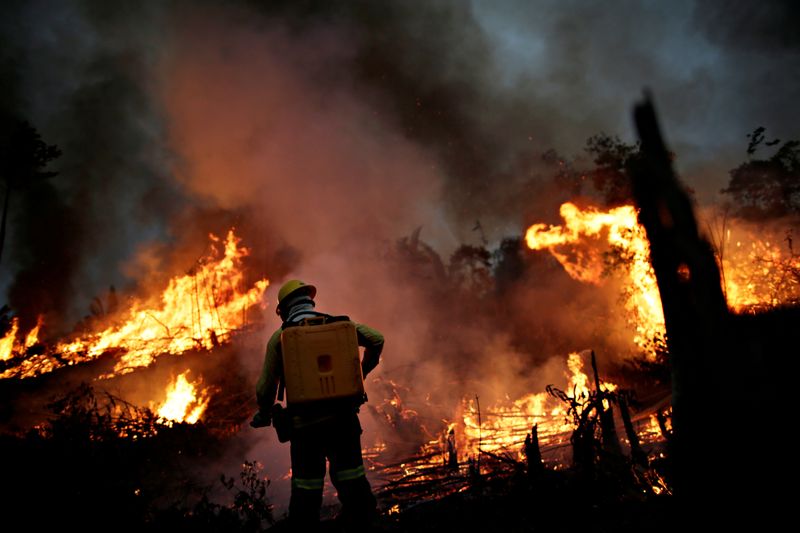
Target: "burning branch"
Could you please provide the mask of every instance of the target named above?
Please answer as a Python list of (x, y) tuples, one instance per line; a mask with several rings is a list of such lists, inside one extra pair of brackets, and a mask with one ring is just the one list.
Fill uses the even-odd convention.
[[(546, 390), (549, 395), (557, 398), (568, 405), (567, 415), (572, 416), (574, 428), (570, 441), (573, 446), (573, 464), (580, 470), (586, 472), (592, 472), (595, 463), (600, 456), (599, 452), (601, 448), (608, 454), (618, 457), (622, 456), (619, 442), (614, 425), (614, 421), (610, 403), (617, 402), (618, 391), (601, 388), (595, 355), (592, 350), (592, 364), (595, 381), (595, 390), (579, 390), (575, 384), (571, 395), (551, 385), (547, 386)], [(602, 440), (597, 438), (596, 431), (599, 423), (602, 434)]]
[[(59, 343), (46, 352), (23, 359), (0, 374), (0, 378), (20, 377), (25, 378), (49, 372), (66, 364), (74, 364), (92, 360), (111, 351), (120, 351), (122, 355), (109, 376), (127, 373), (137, 368), (150, 365), (161, 354), (179, 354), (192, 349), (212, 349), (220, 344), (220, 337), (229, 335), (245, 326), (243, 310), (263, 305), (262, 299), (269, 282), (265, 279), (258, 280), (250, 289), (236, 290), (244, 284), (243, 260), (249, 253), (231, 229), (223, 242), (211, 234), (211, 252), (200, 260), (191, 273), (173, 277), (155, 305), (149, 305), (143, 300), (134, 300), (126, 314), (122, 314), (116, 324), (102, 331), (80, 336), (72, 341)], [(0, 342), (0, 358), (17, 351), (17, 331), (12, 327), (13, 333), (9, 332)], [(224, 283), (234, 288), (223, 295), (213, 296), (211, 287), (220, 286)], [(198, 293), (198, 275), (204, 287), (205, 297), (201, 299)]]

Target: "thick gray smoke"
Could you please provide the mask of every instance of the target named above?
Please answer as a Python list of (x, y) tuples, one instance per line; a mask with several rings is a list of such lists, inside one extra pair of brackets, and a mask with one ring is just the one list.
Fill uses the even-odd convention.
[(10, 234), (1, 274), (11, 307), (28, 321), (43, 312), (52, 331), (68, 329), (87, 312), (90, 300), (113, 284), (119, 286), (131, 281), (122, 276), (121, 267), (143, 241), (169, 238), (169, 218), (180, 208), (182, 197), (169, 171), (169, 153), (163, 139), (163, 118), (159, 103), (148, 92), (161, 51), (159, 10), (131, 3), (126, 9), (103, 2), (22, 2), (4, 3), (2, 20), (4, 51), (11, 60), (3, 74), (17, 83), (8, 89), (4, 110), (32, 123), (48, 143), (58, 144), (64, 155), (49, 166), (60, 174), (44, 183), (21, 187), (11, 199)]

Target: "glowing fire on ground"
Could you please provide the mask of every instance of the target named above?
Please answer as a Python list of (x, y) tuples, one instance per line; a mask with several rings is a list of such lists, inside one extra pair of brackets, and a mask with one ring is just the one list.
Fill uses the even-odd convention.
[(175, 422), (182, 422), (193, 424), (197, 422), (206, 410), (210, 399), (208, 388), (201, 388), (202, 380), (193, 383), (188, 381), (187, 376), (190, 372), (187, 370), (172, 380), (166, 391), (166, 399), (157, 410), (157, 414), (160, 419), (168, 423)]
[(111, 375), (128, 373), (139, 367), (148, 366), (160, 355), (181, 353), (194, 349), (211, 349), (229, 339), (232, 333), (247, 325), (247, 312), (255, 306), (261, 305), (264, 293), (269, 283), (267, 279), (259, 279), (250, 289), (243, 290), (244, 280), (242, 261), (249, 253), (231, 229), (224, 240), (210, 234), (211, 251), (199, 260), (189, 273), (171, 278), (165, 290), (154, 300), (134, 300), (127, 311), (120, 314), (113, 324), (102, 331), (82, 335), (69, 342), (59, 343), (46, 353), (23, 357), (28, 347), (37, 341), (38, 326), (28, 334), (22, 345), (18, 338), (18, 328), (15, 320), (8, 333), (0, 342), (0, 358), (6, 360), (20, 356), (20, 363), (5, 370), (0, 378), (18, 377), (23, 378), (36, 376), (66, 365), (70, 365), (94, 359), (110, 351), (120, 351), (122, 355), (116, 364)]
[(566, 223), (562, 226), (549, 226), (545, 224), (534, 224), (527, 230), (526, 241), (529, 248), (536, 250), (547, 249), (561, 264), (570, 276), (585, 283), (600, 284), (607, 266), (607, 250), (609, 245), (619, 259), (619, 265), (624, 269), (626, 278), (623, 290), (623, 300), (627, 316), (635, 329), (634, 342), (648, 354), (654, 355), (653, 339), (663, 338), (665, 330), (663, 313), (655, 275), (649, 260), (649, 243), (644, 228), (638, 224), (636, 210), (631, 206), (624, 206), (604, 211), (592, 208), (582, 210), (572, 203), (564, 203), (560, 209), (560, 214)]
[[(391, 479), (395, 476), (427, 476), (426, 471), (447, 464), (450, 453), (456, 453), (458, 463), (462, 464), (469, 459), (488, 454), (504, 455), (517, 460), (524, 460), (524, 442), (534, 424), (538, 426), (539, 444), (543, 451), (569, 445), (570, 436), (574, 428), (572, 421), (568, 419), (566, 405), (544, 392), (524, 396), (516, 400), (508, 400), (489, 406), (483, 405), (479, 408), (477, 399), (464, 399), (454, 422), (443, 421), (446, 428), (437, 439), (432, 440), (422, 447), (417, 460), (409, 460), (383, 472)], [(593, 386), (584, 370), (584, 355), (572, 353), (567, 357), (564, 375), (566, 385), (563, 390), (571, 396), (580, 398), (588, 395)], [(367, 450), (365, 457), (379, 455), (385, 448), (385, 444), (379, 443), (375, 448)], [(607, 391), (617, 390), (617, 385), (603, 380), (600, 387)]]
[[(538, 425), (539, 442), (543, 445), (550, 444), (554, 438), (560, 436), (568, 438), (574, 426), (567, 416), (567, 410), (564, 404), (545, 392), (527, 395), (515, 400), (492, 406), (480, 413), (476, 400), (465, 401), (462, 406), (464, 439), (462, 448), (470, 455), (476, 455), (478, 451), (498, 453), (509, 452), (518, 459), (523, 459), (523, 445), (525, 438), (534, 424)], [(577, 353), (570, 353), (567, 360), (567, 385), (564, 391), (575, 398), (588, 397), (590, 390), (589, 378), (583, 370), (583, 357)], [(618, 388), (615, 384), (603, 381), (601, 384), (602, 390), (613, 391)]]
[(784, 237), (785, 244), (780, 244), (780, 238), (759, 240), (744, 232), (727, 230), (725, 234), (725, 240), (722, 245), (721, 264), (727, 301), (732, 311), (739, 312), (769, 308), (800, 301), (800, 256), (794, 252), (790, 237)]

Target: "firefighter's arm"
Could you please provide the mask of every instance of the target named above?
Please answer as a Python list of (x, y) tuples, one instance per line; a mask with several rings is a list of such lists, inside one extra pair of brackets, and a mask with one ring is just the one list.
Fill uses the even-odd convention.
[(380, 361), (380, 357), (384, 344), (384, 338), (382, 334), (376, 330), (362, 324), (356, 324), (356, 328), (358, 339), (358, 344), (365, 347), (365, 350), (362, 362), (362, 373), (364, 377), (376, 367)]
[(279, 363), (280, 356), (278, 347), (281, 331), (280, 329), (273, 334), (268, 343), (262, 371), (256, 386), (256, 395), (259, 411), (255, 416), (251, 422), (251, 426), (256, 427), (260, 427), (270, 425), (271, 421), (271, 409), (275, 401), (277, 391), (279, 382)]

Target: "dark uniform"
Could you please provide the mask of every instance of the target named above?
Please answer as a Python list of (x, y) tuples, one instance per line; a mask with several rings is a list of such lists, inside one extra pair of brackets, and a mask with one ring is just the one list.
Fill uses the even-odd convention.
[[(331, 479), (342, 505), (342, 519), (354, 525), (369, 523), (376, 515), (376, 501), (366, 477), (361, 452), (360, 436), (362, 432), (357, 414), (362, 398), (342, 398), (314, 402), (307, 405), (290, 406), (292, 487), (289, 514), (290, 521), (297, 530), (312, 530), (318, 526), (327, 459), (330, 463)], [(279, 383), (283, 375), (283, 364), (280, 340), (282, 329), (299, 324), (288, 322), (273, 334), (268, 343), (263, 369), (257, 385), (257, 397), (260, 413), (269, 413), (275, 401)], [(359, 345), (365, 347), (362, 363), (362, 372), (364, 376), (377, 366), (384, 342), (382, 334), (362, 324), (355, 324)], [(311, 310), (303, 315), (329, 316)]]

